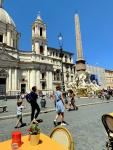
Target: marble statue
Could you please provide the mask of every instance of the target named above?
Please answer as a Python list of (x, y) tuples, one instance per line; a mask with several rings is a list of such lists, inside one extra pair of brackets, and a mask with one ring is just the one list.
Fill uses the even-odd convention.
[(96, 81), (91, 82), (90, 78), (90, 74), (88, 72), (85, 72), (81, 73), (76, 73), (75, 76), (74, 81), (69, 83), (67, 87), (69, 88), (67, 89), (72, 89), (76, 95), (83, 96), (88, 96), (89, 94), (93, 94), (100, 89), (99, 85), (97, 85)]

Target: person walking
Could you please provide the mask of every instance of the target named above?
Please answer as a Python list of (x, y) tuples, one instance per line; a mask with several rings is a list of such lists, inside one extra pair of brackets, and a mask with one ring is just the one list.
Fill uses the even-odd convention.
[(26, 96), (24, 92), (22, 90), (20, 97), (22, 100), (24, 107), (25, 108), (27, 108), (27, 106), (25, 98)]
[[(22, 127), (26, 125), (26, 123), (23, 123), (22, 118), (22, 110), (24, 107), (22, 104), (22, 100), (20, 99), (21, 100), (17, 100), (17, 120), (15, 128), (17, 128)], [(19, 127), (19, 122), (21, 125)]]
[(71, 106), (72, 108), (73, 106), (73, 110), (78, 110), (78, 108), (75, 104), (75, 95), (73, 91), (74, 90), (69, 90), (69, 100), (70, 98), (69, 103), (69, 107), (68, 111), (72, 110)]
[(61, 122), (61, 125), (66, 125), (64, 122), (64, 109), (65, 109), (64, 105), (64, 101), (63, 94), (62, 94), (60, 85), (57, 85), (56, 88), (56, 92), (54, 92), (54, 98), (56, 110), (57, 115), (56, 116), (54, 120), (54, 124), (56, 127), (58, 118), (60, 118)]
[[(37, 92), (36, 94), (37, 89), (35, 85), (34, 87), (33, 85), (32, 90), (28, 95), (27, 97), (26, 95), (26, 99), (29, 99), (29, 103), (31, 104), (31, 122), (39, 123), (38, 122), (37, 120), (36, 120), (40, 112), (40, 108), (37, 102), (38, 96)], [(36, 110), (36, 114), (35, 112)]]

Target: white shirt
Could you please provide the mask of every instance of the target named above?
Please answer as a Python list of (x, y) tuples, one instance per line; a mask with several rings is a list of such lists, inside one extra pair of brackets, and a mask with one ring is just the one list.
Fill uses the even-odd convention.
[(17, 106), (17, 115), (22, 115), (22, 109), (25, 107), (21, 105), (22, 106)]

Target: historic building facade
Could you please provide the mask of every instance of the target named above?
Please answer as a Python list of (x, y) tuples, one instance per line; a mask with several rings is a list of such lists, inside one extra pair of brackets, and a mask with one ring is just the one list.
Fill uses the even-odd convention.
[(0, 95), (5, 94), (10, 95), (14, 95), (18, 92), (22, 91), (26, 92), (31, 90), (32, 86), (36, 85), (38, 89), (46, 93), (51, 93), (55, 88), (56, 84), (62, 84), (62, 63), (63, 65), (63, 71), (65, 88), (69, 82), (73, 82), (74, 78), (75, 71), (79, 71), (82, 64), (82, 70), (87, 70), (92, 76), (92, 80), (95, 78), (100, 86), (103, 88), (107, 88), (108, 86), (113, 87), (113, 71), (107, 70), (103, 68), (89, 65), (85, 64), (85, 60), (83, 58), (82, 45), (81, 40), (79, 18), (77, 15), (75, 18), (77, 20), (76, 25), (76, 30), (77, 30), (76, 34), (77, 56), (77, 63), (78, 64), (74, 65), (73, 60), (73, 53), (69, 52), (63, 50), (63, 55), (61, 55), (61, 50), (56, 48), (50, 47), (49, 48), (47, 44), (46, 27), (40, 15), (37, 17), (32, 26), (32, 36), (31, 34), (32, 46), (31, 51), (23, 51), (19, 50), (18, 45), (20, 37), (20, 33), (16, 30), (16, 26), (13, 20), (7, 12), (2, 6), (2, 0), (0, 0)]
[(60, 49), (53, 48), (47, 46), (46, 27), (46, 26), (40, 16), (41, 15), (38, 16), (32, 26), (32, 50), (30, 51), (19, 51), (18, 46), (20, 35), (16, 30), (16, 26), (14, 22), (8, 13), (3, 9), (2, 5), (2, 1), (0, 1), (0, 95), (3, 94), (15, 94), (19, 91), (23, 91), (25, 92), (31, 90), (32, 86), (36, 85), (38, 89), (48, 93), (49, 92), (53, 91), (55, 88), (56, 84), (60, 83), (61, 84), (62, 83), (61, 79), (62, 71), (61, 66), (62, 62), (61, 60), (63, 60), (63, 66), (64, 76), (65, 86), (66, 86), (68, 82), (73, 81), (74, 76), (73, 57), (73, 53), (63, 51), (63, 58), (61, 59), (61, 53)]
[(105, 72), (106, 78), (106, 83), (107, 89), (108, 87), (113, 88), (113, 70), (107, 70), (106, 68)]

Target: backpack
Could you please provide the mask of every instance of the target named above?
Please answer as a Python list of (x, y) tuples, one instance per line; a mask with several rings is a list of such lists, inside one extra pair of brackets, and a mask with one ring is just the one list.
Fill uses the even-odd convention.
[(31, 103), (33, 99), (30, 93), (26, 95), (26, 99), (28, 103)]

